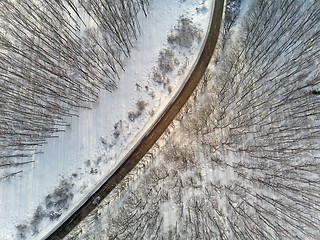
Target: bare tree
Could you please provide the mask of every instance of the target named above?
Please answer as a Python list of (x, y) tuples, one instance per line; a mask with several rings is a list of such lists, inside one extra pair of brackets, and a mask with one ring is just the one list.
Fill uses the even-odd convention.
[[(117, 87), (116, 81), (119, 77), (119, 69), (124, 70), (123, 61), (124, 57), (130, 56), (130, 51), (141, 30), (138, 21), (138, 13), (142, 10), (146, 16), (148, 1), (110, 1), (106, 2), (86, 1), (72, 1), (68, 0), (52, 1), (43, 0), (39, 1), (15, 1), (8, 0), (0, 2), (0, 58), (1, 62), (0, 71), (0, 97), (1, 101), (0, 110), (0, 162), (19, 157), (27, 157), (33, 154), (35, 149), (46, 142), (46, 138), (55, 137), (59, 131), (63, 131), (68, 125), (66, 117), (76, 116), (80, 108), (90, 108), (90, 104), (95, 102), (101, 89), (112, 91)], [(87, 26), (87, 19), (92, 20), (95, 24)]]
[[(320, 27), (319, 23), (320, 9), (320, 1), (289, 0), (271, 1), (256, 0), (239, 25), (238, 35), (228, 40), (223, 51), (215, 72), (206, 75), (199, 87), (195, 101), (185, 106), (178, 117), (178, 129), (180, 138), (173, 134), (172, 138), (166, 136), (167, 143), (157, 157), (146, 167), (145, 174), (141, 174), (139, 180), (128, 184), (119, 201), (115, 201), (106, 208), (105, 230), (102, 234), (113, 239), (124, 239), (129, 237), (135, 239), (316, 239), (320, 239), (320, 165), (320, 152), (319, 71)], [(137, 202), (141, 205), (130, 206), (126, 204)], [(91, 228), (88, 232), (95, 231)]]

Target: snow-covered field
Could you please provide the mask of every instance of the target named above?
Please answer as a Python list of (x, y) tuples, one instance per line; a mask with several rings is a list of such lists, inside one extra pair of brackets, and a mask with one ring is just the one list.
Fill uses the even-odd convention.
[(228, 34), (226, 44), (220, 42), (219, 52), (213, 57), (211, 66), (191, 100), (183, 109), (170, 128), (132, 172), (97, 208), (64, 239), (253, 239), (320, 239), (320, 158), (319, 63), (320, 3), (316, 1), (293, 0), (269, 1), (252, 0), (242, 1), (240, 17)]
[[(4, 177), (13, 172), (23, 171), (18, 174), (7, 178), (0, 178), (0, 239), (8, 240), (21, 238), (38, 239), (42, 237), (62, 219), (114, 169), (158, 116), (186, 79), (196, 60), (204, 41), (213, 3), (208, 0), (203, 1), (197, 0), (164, 0), (158, 1), (152, 0), (148, 8), (147, 18), (141, 13), (139, 17), (142, 33), (131, 52), (131, 57), (125, 60), (124, 64), (125, 72), (119, 72), (120, 79), (117, 83), (118, 89), (110, 93), (106, 91), (101, 91), (97, 102), (91, 105), (92, 110), (81, 110), (78, 117), (69, 118), (70, 126), (56, 138), (49, 139), (47, 144), (36, 150), (43, 153), (33, 155), (32, 159), (33, 163), (13, 168), (0, 168), (0, 177)], [(192, 40), (179, 42), (179, 34), (185, 26), (192, 34)], [(167, 37), (171, 36), (169, 43)]]

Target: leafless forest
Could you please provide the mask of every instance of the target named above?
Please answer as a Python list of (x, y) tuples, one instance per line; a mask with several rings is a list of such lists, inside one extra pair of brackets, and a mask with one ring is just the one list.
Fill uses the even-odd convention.
[(149, 160), (143, 161), (134, 172), (119, 187), (116, 199), (110, 198), (76, 229), (66, 239), (250, 239), (320, 239), (320, 112), (319, 43), (320, 25), (320, 1), (288, 0), (270, 1), (256, 0), (236, 28), (230, 28), (230, 37), (227, 44), (221, 43), (225, 47), (215, 59), (214, 71), (208, 71), (194, 96), (194, 100), (187, 105), (175, 121), (171, 133), (165, 134), (166, 143), (158, 155), (150, 151)]
[(138, 0), (122, 1), (110, 0), (106, 1), (78, 0), (74, 1), (66, 0), (53, 1), (41, 0), (34, 1), (24, 0), (19, 1), (3, 0), (0, 5), (0, 167), (22, 163), (13, 160), (17, 157), (27, 157), (34, 153), (36, 147), (45, 143), (47, 138), (56, 137), (56, 133), (64, 130), (68, 123), (67, 118), (77, 115), (79, 108), (90, 108), (90, 104), (96, 101), (99, 93), (102, 89), (111, 91), (117, 88), (118, 72), (124, 70), (123, 59), (130, 56), (130, 51), (141, 30), (138, 19), (138, 12), (142, 12), (147, 15), (148, 0)]

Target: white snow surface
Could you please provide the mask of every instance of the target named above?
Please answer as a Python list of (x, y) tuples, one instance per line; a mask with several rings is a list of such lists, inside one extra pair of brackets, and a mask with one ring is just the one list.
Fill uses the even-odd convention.
[[(232, 147), (220, 148), (218, 144), (224, 144), (228, 134), (224, 127), (220, 128), (209, 137), (201, 138), (199, 132), (205, 132), (211, 123), (200, 125), (203, 129), (195, 127), (202, 111), (211, 99), (210, 95), (216, 95), (216, 89), (210, 86), (211, 91), (200, 94), (193, 97), (182, 110), (182, 117), (178, 116), (171, 126), (145, 157), (122, 183), (83, 221), (64, 239), (106, 239), (110, 236), (122, 239), (129, 236), (133, 238), (154, 239), (219, 239), (224, 237), (230, 239), (237, 238), (228, 227), (227, 220), (234, 224), (243, 235), (238, 236), (249, 239), (262, 239), (261, 235), (242, 227), (243, 222), (253, 224), (252, 229), (260, 228), (267, 233), (275, 234), (269, 228), (275, 222), (279, 223), (280, 230), (288, 231), (293, 223), (297, 223), (296, 228), (303, 226), (299, 216), (307, 215), (307, 219), (314, 224), (316, 230), (312, 238), (307, 238), (297, 235), (291, 238), (280, 238), (270, 234), (270, 239), (319, 239), (318, 219), (314, 213), (318, 211), (318, 206), (298, 192), (288, 191), (295, 201), (302, 198), (301, 203), (312, 203), (312, 207), (299, 210), (301, 204), (284, 198), (280, 198), (276, 188), (254, 184), (241, 176), (255, 176), (258, 180), (273, 171), (272, 161), (262, 160), (269, 166), (262, 170), (256, 167), (257, 159), (236, 151)], [(299, 182), (300, 177), (304, 176), (305, 169), (296, 175), (295, 182), (288, 183), (284, 181), (291, 181), (282, 176), (284, 184), (293, 185), (301, 189), (312, 190), (311, 185), (307, 187), (303, 181)], [(282, 203), (285, 217), (281, 218), (281, 213), (277, 209), (281, 209), (277, 204), (256, 198), (255, 195), (266, 196)], [(183, 152), (181, 159), (190, 157), (190, 162), (185, 163), (186, 167), (179, 167), (179, 153), (173, 153), (177, 149)], [(254, 206), (261, 206), (262, 211), (253, 211), (253, 208), (247, 207), (244, 215), (240, 210), (242, 205), (247, 202)], [(245, 14), (252, 1), (248, 0), (242, 2), (240, 21)], [(266, 220), (269, 226), (254, 218), (262, 212), (267, 216)], [(219, 66), (215, 62), (217, 56), (213, 56), (211, 68), (212, 72), (219, 72)], [(233, 27), (233, 38), (238, 38), (240, 23)], [(314, 179), (315, 183), (319, 183), (319, 175), (312, 176), (312, 171), (305, 174)], [(249, 167), (235, 170), (238, 163), (247, 163)], [(303, 152), (303, 157), (297, 161), (306, 162), (310, 156)], [(205, 148), (203, 143), (205, 139), (209, 145), (217, 147), (218, 151), (212, 147)], [(248, 192), (243, 193), (234, 186), (240, 186)], [(275, 177), (283, 168), (279, 168), (273, 173)], [(160, 178), (161, 173), (165, 173), (165, 169), (169, 175)], [(198, 230), (201, 234), (196, 237), (194, 229)], [(206, 231), (207, 235), (201, 235), (203, 229), (212, 231)], [(290, 219), (296, 211), (298, 217)], [(211, 213), (215, 222), (207, 217)], [(275, 178), (276, 183), (281, 182), (280, 178)], [(314, 195), (318, 200), (318, 191)], [(312, 232), (306, 227), (306, 233)], [(286, 214), (290, 221), (286, 222)], [(176, 148), (171, 147), (176, 142)], [(270, 215), (265, 214), (270, 210)]]
[[(98, 101), (92, 106), (93, 110), (81, 110), (78, 118), (69, 119), (71, 126), (57, 138), (49, 139), (47, 144), (40, 149), (42, 153), (33, 155), (34, 164), (21, 166), (18, 170), (23, 170), (22, 174), (0, 182), (0, 239), (4, 240), (17, 239), (16, 226), (20, 224), (28, 224), (38, 206), (43, 203), (46, 196), (54, 191), (61, 180), (65, 179), (74, 183), (73, 192), (74, 196), (70, 208), (57, 220), (60, 221), (86, 196), (112, 171), (145, 133), (146, 129), (154, 122), (177, 92), (187, 78), (201, 50), (210, 18), (210, 11), (204, 12), (197, 12), (197, 8), (204, 4), (208, 9), (212, 8), (212, 1), (194, 0), (163, 0), (159, 1), (154, 0), (150, 2), (148, 17), (146, 19), (141, 12), (140, 21), (142, 33), (130, 57), (125, 62), (125, 72), (120, 73), (121, 79), (118, 83), (118, 89), (112, 93), (106, 92), (101, 92)], [(201, 41), (189, 49), (175, 49), (175, 54), (181, 64), (172, 72), (168, 85), (172, 88), (171, 92), (166, 88), (151, 79), (152, 68), (157, 65), (158, 53), (167, 47), (167, 37), (177, 24), (179, 17), (183, 15), (192, 19), (195, 26), (203, 30)], [(134, 121), (128, 120), (128, 112), (137, 110), (136, 103), (140, 99), (148, 103), (141, 116)], [(40, 234), (31, 237), (33, 239), (40, 239), (57, 224), (57, 221), (51, 221), (47, 220), (39, 225)], [(122, 121), (118, 128), (120, 135), (117, 139), (113, 135), (115, 123)], [(186, 63), (188, 57), (188, 66), (182, 74), (177, 74), (179, 67)], [(0, 169), (0, 173), (3, 174), (8, 170)], [(142, 88), (138, 89), (137, 84)]]

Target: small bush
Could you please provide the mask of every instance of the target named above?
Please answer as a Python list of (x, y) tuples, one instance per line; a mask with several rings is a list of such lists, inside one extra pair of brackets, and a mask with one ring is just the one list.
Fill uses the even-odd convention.
[(91, 165), (91, 160), (89, 159), (85, 161), (85, 163), (86, 167), (90, 167)]
[(230, 30), (231, 27), (235, 21), (240, 12), (241, 2), (241, 0), (228, 0), (227, 3), (227, 5), (225, 13), (225, 20), (224, 25), (227, 30)]
[(114, 129), (116, 129), (122, 128), (122, 123), (123, 125), (122, 120), (118, 121), (116, 124), (115, 122)]
[(120, 122), (119, 120), (116, 124), (115, 122), (113, 135), (115, 139), (119, 138), (120, 135), (122, 131), (123, 126), (122, 126), (123, 124), (121, 119)]
[(90, 170), (90, 174), (92, 174), (93, 175), (98, 173), (98, 169), (94, 168), (91, 168)]
[(17, 234), (18, 238), (22, 239), (26, 239), (27, 229), (28, 231), (28, 226), (25, 224), (20, 224), (16, 226), (17, 232)]
[(169, 72), (172, 72), (175, 66), (175, 65), (179, 64), (179, 62), (177, 58), (175, 58), (175, 54), (174, 54), (173, 50), (167, 48), (167, 49), (162, 50), (159, 55), (158, 64), (158, 66), (162, 74), (165, 74)]
[(115, 139), (119, 138), (120, 134), (120, 129), (119, 131), (118, 129), (114, 131), (113, 134), (114, 138), (117, 138)]
[(133, 121), (139, 117), (145, 109), (145, 108), (148, 104), (143, 100), (138, 100), (136, 103), (137, 109), (138, 107), (137, 111), (133, 112), (135, 111), (130, 111), (128, 115), (129, 120), (132, 121)]
[(153, 69), (152, 76), (152, 80), (155, 82), (159, 83), (163, 83), (163, 82), (165, 78), (164, 74), (162, 74), (160, 69), (155, 67)]
[(133, 122), (134, 120), (135, 122), (135, 119), (139, 117), (141, 114), (141, 112), (136, 112), (130, 111), (128, 115), (129, 120)]
[(208, 11), (208, 9), (204, 4), (200, 6), (201, 7), (196, 8), (198, 14), (206, 14)]
[(141, 111), (145, 110), (145, 108), (148, 104), (143, 100), (138, 100), (136, 104), (136, 106), (137, 106), (139, 111)]
[(57, 219), (62, 215), (62, 211), (50, 211), (49, 214), (49, 219), (52, 221)]
[(59, 211), (63, 209), (67, 209), (69, 206), (70, 201), (72, 200), (74, 195), (71, 191), (71, 190), (73, 186), (74, 185), (65, 180), (63, 180), (60, 184), (54, 191), (54, 192), (46, 196), (45, 200), (46, 208), (49, 209), (54, 207), (55, 208)]
[(38, 228), (40, 223), (47, 215), (45, 211), (41, 205), (39, 206), (38, 206), (34, 214), (30, 224), (32, 229), (33, 234), (37, 234), (39, 231), (39, 229)]
[(176, 33), (174, 33), (170, 34), (167, 38), (168, 43), (175, 45), (182, 46), (180, 47), (190, 48), (195, 41), (199, 41), (201, 38), (201, 30), (194, 26), (191, 20), (187, 18), (183, 17), (182, 16), (179, 20), (178, 28), (176, 29)]
[[(39, 226), (45, 217), (46, 218), (52, 221), (59, 218), (62, 214), (63, 210), (68, 208), (71, 200), (72, 200), (74, 195), (71, 191), (74, 185), (66, 180), (62, 180), (59, 185), (54, 191), (53, 193), (49, 194), (45, 197), (45, 203), (38, 206), (33, 215), (29, 225), (21, 224), (16, 226), (17, 232), (17, 238), (22, 239), (26, 239), (29, 232), (33, 235), (39, 234)], [(78, 174), (72, 174), (72, 177), (76, 177)]]

